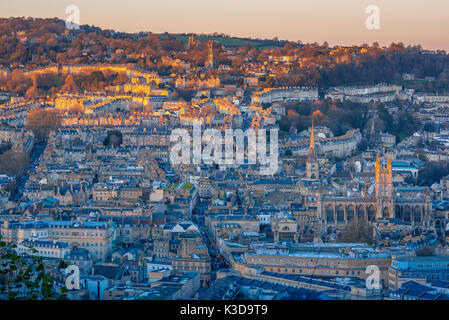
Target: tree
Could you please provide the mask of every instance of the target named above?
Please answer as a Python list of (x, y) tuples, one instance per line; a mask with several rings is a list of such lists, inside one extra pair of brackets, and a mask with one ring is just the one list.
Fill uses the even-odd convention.
[(419, 170), (417, 179), (420, 186), (430, 186), (434, 183), (439, 181), (440, 179), (449, 174), (449, 163), (445, 161), (441, 161), (439, 162), (427, 162), (425, 166)]
[(102, 89), (103, 89), (105, 81), (105, 77), (102, 71), (94, 71), (90, 73), (87, 80), (88, 84), (88, 87), (93, 90)]
[(142, 112), (144, 111), (144, 107), (143, 104), (135, 102), (132, 102), (129, 107), (131, 113)]
[(326, 123), (327, 119), (327, 117), (319, 110), (315, 110), (312, 115), (312, 118), (317, 125), (324, 125)]
[(113, 84), (118, 85), (124, 84), (124, 83), (128, 82), (129, 79), (126, 73), (124, 72), (119, 72), (117, 75), (117, 76), (113, 82)]
[[(12, 180), (8, 182), (5, 187), (5, 190), (11, 193), (14, 193), (16, 191), (17, 185), (15, 180)], [(0, 157), (1, 159), (1, 155)]]
[(357, 146), (357, 150), (360, 152), (366, 151), (368, 147), (368, 140), (364, 137), (363, 137), (360, 142), (359, 142)]
[(67, 268), (68, 265), (67, 264), (64, 260), (60, 260), (58, 265), (58, 269), (63, 269)]
[(433, 132), (434, 130), (434, 125), (430, 122), (425, 122), (424, 127), (423, 125), (423, 130), (427, 132)]
[(70, 73), (65, 79), (65, 83), (61, 88), (61, 92), (77, 92), (79, 89), (72, 75)]
[(122, 144), (123, 140), (122, 134), (121, 131), (117, 130), (110, 130), (112, 131), (108, 131), (107, 136), (103, 142), (104, 147), (105, 146), (109, 146), (116, 147)]
[[(14, 176), (18, 176), (22, 175), (25, 171), (29, 163), (30, 159), (29, 154), (25, 152), (18, 151), (13, 149), (11, 149), (0, 155), (0, 171)], [(12, 185), (11, 187), (16, 187)]]
[(20, 255), (16, 252), (14, 244), (2, 241), (0, 235), (0, 259), (1, 263), (0, 274), (0, 299), (17, 299), (20, 293), (20, 299), (26, 300), (49, 299), (58, 299), (65, 297), (53, 292), (53, 280), (45, 272), (41, 257), (34, 256), (34, 250), (31, 256), (24, 257), (23, 254)]
[(25, 97), (30, 98), (38, 98), (40, 95), (39, 89), (35, 86), (32, 86), (28, 88), (25, 94)]
[(416, 250), (416, 256), (424, 257), (427, 256), (432, 256), (434, 255), (434, 251), (431, 247), (427, 246), (424, 246)]
[(32, 82), (30, 78), (25, 76), (23, 72), (17, 69), (12, 71), (8, 81), (7, 82), (7, 87), (9, 91), (23, 95), (32, 84)]
[(82, 113), (84, 112), (84, 108), (80, 103), (76, 103), (72, 105), (71, 110), (74, 112), (78, 113)]
[(56, 112), (49, 111), (39, 108), (37, 108), (30, 111), (27, 116), (26, 121), (26, 128), (32, 130), (38, 142), (46, 141), (50, 132), (59, 128), (61, 124), (61, 120), (59, 114)]

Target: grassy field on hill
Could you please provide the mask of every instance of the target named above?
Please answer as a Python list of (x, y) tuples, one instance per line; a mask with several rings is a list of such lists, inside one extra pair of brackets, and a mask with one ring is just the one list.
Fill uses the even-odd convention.
[[(202, 42), (213, 40), (225, 46), (236, 47), (244, 46), (247, 41), (251, 46), (257, 47), (261, 49), (270, 48), (278, 48), (284, 45), (283, 41), (265, 40), (259, 40), (240, 38), (233, 37), (211, 36), (201, 36), (195, 35), (195, 40)], [(171, 34), (171, 35), (187, 44), (189, 35), (185, 34)], [(162, 39), (166, 39), (168, 35), (162, 34), (161, 37)]]

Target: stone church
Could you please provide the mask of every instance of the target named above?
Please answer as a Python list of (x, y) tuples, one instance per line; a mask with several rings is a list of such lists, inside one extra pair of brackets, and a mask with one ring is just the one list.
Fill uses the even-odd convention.
[[(375, 168), (375, 185), (370, 187), (370, 182), (366, 180), (361, 192), (344, 196), (340, 196), (325, 194), (320, 186), (318, 193), (316, 205), (317, 209), (317, 216), (321, 226), (321, 232), (326, 233), (327, 231), (342, 228), (354, 221), (358, 223), (363, 221), (372, 222), (381, 218), (390, 218), (413, 227), (420, 227), (428, 230), (431, 226), (431, 218), (432, 206), (428, 188), (418, 187), (394, 187), (392, 180), (392, 163), (391, 154), (386, 161), (384, 153), (382, 161), (378, 153)], [(312, 124), (309, 150), (306, 165), (306, 179), (319, 180), (319, 166), (315, 144), (314, 129)]]

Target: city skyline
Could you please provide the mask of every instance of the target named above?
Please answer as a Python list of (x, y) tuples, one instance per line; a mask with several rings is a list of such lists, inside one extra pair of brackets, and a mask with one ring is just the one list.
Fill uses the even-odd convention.
[[(168, 0), (160, 4), (153, 1), (19, 0), (7, 6), (2, 0), (0, 9), (4, 18), (0, 18), (0, 300), (151, 301), (168, 316), (274, 315), (274, 301), (315, 300), (449, 300), (449, 58), (446, 14), (449, 4), (434, 0), (438, 8), (411, 1), (320, 0), (305, 4), (294, 0), (192, 1)], [(161, 308), (160, 300), (186, 301)]]
[[(346, 46), (377, 42), (383, 47), (395, 42), (402, 42), (406, 45), (419, 45), (428, 50), (449, 49), (449, 36), (444, 32), (449, 26), (449, 4), (442, 0), (434, 0), (431, 7), (424, 2), (399, 0), (393, 3), (383, 0), (377, 2), (345, 0), (336, 3), (326, 0), (315, 3), (300, 4), (289, 0), (281, 0), (274, 4), (265, 0), (256, 2), (252, 0), (241, 3), (235, 0), (228, 1), (225, 7), (222, 3), (197, 0), (186, 3), (176, 0), (163, 3), (145, 2), (131, 0), (125, 3), (117, 1), (109, 1), (107, 6), (103, 0), (92, 3), (84, 0), (76, 1), (61, 1), (45, 0), (37, 2), (19, 0), (12, 3), (0, 2), (1, 17), (40, 17), (47, 18), (56, 17), (64, 19), (68, 16), (65, 10), (68, 5), (77, 5), (80, 10), (80, 23), (123, 32), (131, 32), (150, 31), (154, 33), (224, 33), (232, 36), (268, 39), (276, 37), (280, 39), (308, 43), (327, 41), (331, 46), (336, 45)], [(371, 5), (377, 5), (380, 10), (380, 28), (376, 30), (368, 30), (364, 24), (369, 15), (365, 9)]]

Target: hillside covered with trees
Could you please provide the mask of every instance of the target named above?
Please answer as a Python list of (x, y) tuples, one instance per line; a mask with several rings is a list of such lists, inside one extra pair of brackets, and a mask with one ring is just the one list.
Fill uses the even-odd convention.
[[(224, 35), (208, 36), (197, 36), (199, 40), (194, 47), (186, 49), (186, 35), (154, 34), (150, 32), (143, 32), (132, 34), (118, 32), (85, 25), (81, 26), (79, 30), (66, 30), (64, 21), (59, 19), (21, 18), (1, 18), (0, 23), (0, 64), (5, 68), (33, 68), (55, 64), (133, 63), (140, 67), (166, 74), (175, 71), (182, 71), (182, 67), (165, 66), (161, 58), (167, 56), (188, 62), (194, 67), (203, 67), (208, 55), (207, 39), (214, 39), (219, 44), (214, 49), (214, 55), (217, 63), (229, 66), (228, 75), (235, 77), (242, 77), (246, 63), (270, 63), (276, 67), (275, 57), (288, 56), (297, 58), (286, 75), (279, 68), (279, 75), (275, 77), (261, 77), (262, 84), (267, 87), (292, 86), (318, 86), (322, 89), (332, 86), (359, 84), (372, 84), (381, 82), (396, 83), (404, 83), (401, 76), (406, 73), (415, 74), (417, 79), (432, 77), (434, 81), (410, 81), (406, 83), (411, 88), (436, 92), (445, 92), (449, 86), (449, 57), (443, 52), (426, 52), (419, 46), (405, 46), (401, 43), (394, 43), (384, 49), (377, 44), (348, 47), (337, 47), (331, 48), (326, 44), (293, 42), (274, 40), (261, 40), (233, 38)], [(65, 79), (52, 79), (48, 82), (63, 83)], [(227, 44), (233, 50), (231, 56), (226, 49)], [(263, 41), (270, 45), (265, 47)], [(29, 79), (29, 87), (33, 80)]]

